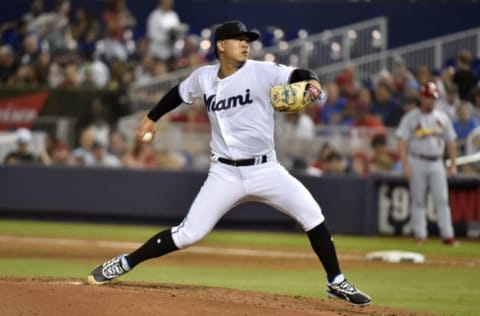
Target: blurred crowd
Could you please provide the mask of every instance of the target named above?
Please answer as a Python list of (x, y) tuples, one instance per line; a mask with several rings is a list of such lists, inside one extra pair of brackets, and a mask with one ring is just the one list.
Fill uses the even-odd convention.
[[(188, 33), (188, 25), (181, 22), (174, 8), (174, 0), (160, 0), (157, 7), (153, 8), (145, 24), (145, 36), (135, 37), (133, 30), (138, 21), (128, 8), (124, 0), (106, 0), (102, 13), (93, 13), (86, 2), (72, 13), (70, 0), (57, 0), (52, 11), (45, 12), (42, 0), (32, 0), (30, 10), (17, 20), (1, 25), (0, 68), (0, 85), (8, 87), (43, 86), (51, 88), (93, 87), (125, 90), (133, 83), (146, 83), (163, 74), (180, 69), (199, 66), (208, 62), (205, 51), (199, 47), (198, 37)], [(347, 139), (353, 135), (367, 140), (368, 146), (346, 153), (327, 140), (320, 148), (315, 159), (298, 159), (290, 168), (316, 174), (355, 174), (361, 176), (377, 173), (393, 173), (401, 170), (396, 149), (391, 146), (391, 133), (405, 113), (418, 105), (420, 85), (428, 81), (434, 81), (441, 91), (435, 107), (448, 114), (454, 125), (458, 138), (459, 155), (472, 154), (480, 151), (480, 96), (479, 75), (471, 68), (476, 57), (466, 50), (458, 53), (454, 62), (441, 69), (432, 69), (424, 66), (410, 70), (401, 59), (395, 61), (391, 69), (383, 69), (366, 82), (357, 80), (355, 65), (349, 65), (339, 73), (333, 81), (322, 83), (327, 96), (325, 103), (313, 103), (302, 113), (285, 115), (285, 124), (281, 126), (297, 139), (314, 140), (322, 127), (338, 127), (349, 132), (343, 136)], [(6, 156), (5, 163), (31, 161), (51, 165), (67, 165), (183, 169), (192, 167), (192, 154), (155, 148), (153, 143), (130, 143), (107, 113), (101, 99), (93, 100), (88, 112), (78, 120), (76, 130), (78, 141), (72, 145), (48, 135), (44, 153), (36, 156), (29, 152), (28, 143), (31, 137), (27, 129), (17, 130), (18, 149)], [(208, 119), (203, 105), (199, 103), (168, 114), (165, 119), (173, 123), (190, 123), (205, 126), (204, 132), (208, 133)], [(463, 172), (479, 172), (474, 167), (466, 166)]]
[(0, 53), (0, 85), (10, 87), (41, 86), (53, 88), (70, 87), (124, 88), (134, 82), (145, 82), (173, 70), (200, 65), (208, 62), (205, 56), (199, 48), (198, 36), (188, 33), (188, 25), (181, 22), (174, 8), (174, 0), (160, 0), (157, 7), (153, 8), (144, 26), (146, 35), (142, 36), (135, 36), (135, 27), (138, 22), (127, 6), (125, 0), (105, 0), (102, 12), (93, 12), (87, 0), (72, 12), (71, 0), (55, 0), (52, 11), (44, 11), (44, 0), (33, 0), (29, 10), (20, 19), (4, 23), (0, 27), (1, 40)]
[[(326, 173), (354, 173), (360, 175), (383, 172), (397, 172), (401, 170), (396, 149), (389, 146), (389, 138), (394, 137), (391, 131), (397, 127), (404, 114), (419, 105), (419, 89), (422, 84), (432, 81), (438, 86), (440, 94), (436, 101), (435, 108), (446, 113), (451, 120), (458, 137), (457, 142), (459, 156), (480, 152), (480, 87), (479, 82), (480, 74), (475, 73), (471, 68), (473, 57), (469, 51), (460, 51), (456, 57), (456, 62), (437, 72), (422, 65), (417, 69), (408, 69), (402, 60), (395, 60), (392, 69), (383, 69), (367, 82), (359, 82), (356, 78), (356, 70), (354, 65), (350, 65), (338, 74), (334, 82), (325, 83), (324, 87), (327, 93), (327, 100), (324, 104), (313, 103), (302, 116), (303, 124), (299, 118), (297, 122), (298, 129), (304, 129), (299, 134), (306, 135), (305, 131), (319, 125), (329, 126), (334, 125), (350, 128), (350, 133), (364, 133), (360, 135), (369, 141), (369, 146), (344, 156), (338, 150), (327, 143), (320, 151), (318, 160), (309, 166), (310, 170)], [(480, 171), (476, 165), (462, 166), (461, 171), (468, 173)], [(311, 131), (310, 137), (316, 137)]]

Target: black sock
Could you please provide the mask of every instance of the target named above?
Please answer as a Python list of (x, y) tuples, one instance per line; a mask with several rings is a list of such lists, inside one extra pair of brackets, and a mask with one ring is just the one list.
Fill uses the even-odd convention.
[(326, 226), (325, 221), (311, 230), (307, 232), (311, 245), (313, 249), (317, 255), (323, 266), (327, 274), (328, 281), (332, 282), (335, 277), (341, 273), (334, 244), (331, 236)]
[(125, 257), (131, 269), (141, 262), (146, 260), (164, 255), (178, 249), (174, 243), (172, 238), (171, 229), (169, 229), (158, 233), (145, 243), (139, 248)]

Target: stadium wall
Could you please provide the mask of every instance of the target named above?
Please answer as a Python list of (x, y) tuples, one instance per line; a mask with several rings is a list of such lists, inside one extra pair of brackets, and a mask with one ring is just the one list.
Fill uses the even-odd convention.
[[(91, 168), (24, 166), (0, 166), (0, 218), (23, 218), (112, 222), (145, 223), (156, 225), (175, 225), (181, 221), (206, 177), (205, 172)], [(409, 234), (409, 198), (405, 181), (397, 176), (363, 177), (317, 177), (296, 175), (300, 181), (304, 183), (321, 206), (327, 218), (328, 223), (334, 233), (371, 235), (378, 234)], [(472, 235), (480, 222), (480, 178), (450, 178), (450, 194), (455, 228), (458, 235)], [(233, 209), (220, 222), (218, 227), (233, 228), (299, 231), (300, 227), (287, 216), (266, 205), (258, 203), (246, 203)], [(429, 216), (431, 233), (436, 234), (434, 222), (434, 208), (429, 204)]]

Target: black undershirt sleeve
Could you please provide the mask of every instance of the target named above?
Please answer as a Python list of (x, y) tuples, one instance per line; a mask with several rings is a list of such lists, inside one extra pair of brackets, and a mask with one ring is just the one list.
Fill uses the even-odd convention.
[(293, 71), (290, 77), (289, 83), (291, 83), (308, 80), (312, 80), (320, 81), (318, 75), (314, 72), (308, 69), (306, 69), (298, 68)]
[(177, 107), (184, 102), (183, 101), (180, 96), (179, 91), (179, 85), (176, 86), (169, 90), (161, 99), (153, 109), (149, 111), (147, 115), (152, 121), (156, 122), (161, 117), (165, 114)]

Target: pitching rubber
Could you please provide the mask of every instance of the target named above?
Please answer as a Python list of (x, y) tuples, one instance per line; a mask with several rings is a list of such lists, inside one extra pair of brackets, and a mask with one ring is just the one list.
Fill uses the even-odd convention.
[(109, 281), (100, 282), (96, 281), (94, 277), (92, 276), (94, 275), (89, 275), (87, 278), (87, 283), (91, 285), (102, 285), (109, 282)]

